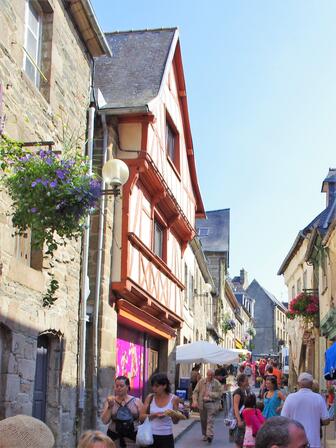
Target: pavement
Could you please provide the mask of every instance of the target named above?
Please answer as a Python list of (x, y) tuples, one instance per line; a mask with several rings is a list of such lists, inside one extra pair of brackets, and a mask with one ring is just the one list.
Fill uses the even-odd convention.
[(215, 421), (214, 436), (213, 442), (210, 444), (206, 442), (202, 441), (202, 436), (200, 422), (198, 413), (192, 413), (192, 416), (187, 420), (179, 422), (174, 428), (175, 444), (175, 448), (184, 448), (188, 447), (197, 448), (204, 448), (208, 447), (215, 448), (233, 448), (235, 445), (229, 442), (229, 433), (227, 428), (224, 424), (224, 416), (222, 411), (217, 416)]

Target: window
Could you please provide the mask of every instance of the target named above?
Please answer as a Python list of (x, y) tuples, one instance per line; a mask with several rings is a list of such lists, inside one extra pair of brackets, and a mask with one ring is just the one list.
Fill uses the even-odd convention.
[(155, 254), (161, 258), (163, 258), (163, 231), (164, 233), (162, 226), (156, 221), (154, 221), (154, 245), (153, 250)]
[(300, 277), (297, 281), (297, 294), (298, 294), (302, 291), (301, 284), (301, 279)]
[(210, 235), (209, 234), (209, 228), (206, 228), (202, 227), (197, 229), (198, 236), (202, 237)]
[(190, 272), (189, 277), (189, 309), (192, 311), (194, 311), (194, 279), (193, 274), (192, 276)]
[(51, 54), (52, 45), (53, 23), (53, 10), (49, 0), (26, 0), (25, 20), (24, 49), (23, 70), (35, 86), (40, 91), (47, 101), (49, 101), (50, 93)]
[(306, 269), (303, 273), (303, 289), (307, 289), (307, 272)]
[(179, 134), (170, 117), (167, 114), (166, 123), (166, 151), (168, 159), (172, 162), (178, 173), (180, 169), (179, 156)]
[(41, 16), (31, 0), (27, 0), (26, 6), (25, 29), (25, 43), (24, 47), (25, 51), (24, 58), (24, 70), (36, 87), (39, 87), (40, 79), (40, 72), (41, 40), (42, 31), (41, 26), (42, 21)]
[(184, 293), (184, 304), (186, 307), (190, 307), (188, 305), (188, 271), (187, 264), (184, 264), (184, 284), (185, 288)]

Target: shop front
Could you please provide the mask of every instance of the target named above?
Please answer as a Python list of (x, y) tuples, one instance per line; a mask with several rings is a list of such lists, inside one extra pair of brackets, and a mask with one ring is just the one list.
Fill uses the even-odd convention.
[(161, 322), (124, 300), (118, 300), (118, 319), (116, 349), (116, 371), (117, 375), (123, 375), (129, 377), (131, 389), (131, 394), (140, 398), (144, 398), (150, 391), (150, 379), (153, 374), (166, 369), (167, 349), (167, 341), (172, 338), (175, 334), (172, 330)]

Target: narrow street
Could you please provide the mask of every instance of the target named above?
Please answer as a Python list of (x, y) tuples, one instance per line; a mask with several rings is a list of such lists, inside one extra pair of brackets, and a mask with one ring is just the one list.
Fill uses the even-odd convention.
[(201, 431), (200, 422), (195, 423), (190, 429), (186, 431), (180, 439), (175, 443), (176, 448), (185, 448), (187, 447), (198, 448), (210, 446), (213, 448), (225, 448), (234, 447), (234, 444), (229, 442), (229, 431), (225, 426), (223, 421), (224, 417), (222, 411), (217, 417), (215, 423), (215, 432), (214, 438), (212, 443), (210, 444), (202, 440), (202, 436)]

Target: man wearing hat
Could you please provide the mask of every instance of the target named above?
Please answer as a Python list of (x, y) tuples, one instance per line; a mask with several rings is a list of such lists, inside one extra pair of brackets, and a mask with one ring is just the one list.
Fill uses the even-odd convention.
[(304, 372), (299, 375), (298, 379), (299, 391), (288, 396), (281, 411), (281, 415), (295, 420), (301, 423), (305, 429), (306, 434), (311, 448), (320, 448), (320, 422), (324, 425), (330, 424), (329, 416), (326, 404), (321, 394), (315, 393), (311, 390), (313, 385), (313, 376), (306, 372)]

